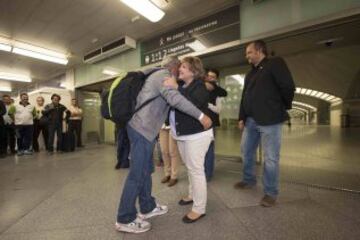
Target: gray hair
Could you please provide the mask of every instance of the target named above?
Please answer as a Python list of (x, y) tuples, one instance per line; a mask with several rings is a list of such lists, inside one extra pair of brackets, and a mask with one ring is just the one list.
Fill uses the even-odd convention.
[(180, 64), (181, 63), (179, 59), (177, 58), (179, 57), (173, 56), (165, 56), (162, 61), (161, 63), (161, 67), (169, 68), (178, 67)]

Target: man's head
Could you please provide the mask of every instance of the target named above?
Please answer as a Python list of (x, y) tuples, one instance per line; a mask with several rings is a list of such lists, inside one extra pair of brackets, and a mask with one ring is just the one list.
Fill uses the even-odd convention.
[(26, 93), (21, 93), (20, 96), (20, 100), (22, 104), (27, 104), (29, 99), (28, 96), (28, 94)]
[(51, 97), (52, 103), (56, 105), (59, 104), (59, 103), (61, 99), (61, 97), (57, 94), (53, 94)]
[(2, 99), (5, 105), (10, 105), (11, 103), (11, 97), (10, 96), (5, 94), (6, 95), (3, 95)]
[(268, 54), (267, 53), (267, 49), (266, 44), (264, 41), (260, 40), (256, 40), (248, 44), (246, 48), (246, 57), (249, 63), (255, 65), (253, 66), (257, 66)]
[(76, 105), (77, 107), (77, 101), (74, 97), (71, 101), (71, 105), (75, 107)]
[(207, 72), (206, 80), (210, 82), (216, 82), (219, 76), (219, 71), (216, 69), (208, 69)]
[(178, 70), (181, 63), (179, 59), (175, 56), (167, 56), (162, 60), (161, 65), (162, 67), (166, 68), (170, 71), (173, 76), (177, 78), (178, 76)]
[(38, 96), (36, 99), (37, 105), (41, 107), (42, 106), (44, 105), (44, 98), (42, 96)]

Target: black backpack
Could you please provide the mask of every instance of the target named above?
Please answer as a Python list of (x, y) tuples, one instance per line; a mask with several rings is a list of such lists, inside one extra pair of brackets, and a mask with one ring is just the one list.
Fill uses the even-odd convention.
[(104, 91), (101, 95), (101, 114), (103, 118), (111, 120), (115, 123), (120, 125), (120, 127), (124, 127), (128, 121), (132, 118), (133, 114), (149, 103), (157, 97), (149, 99), (136, 109), (135, 110), (137, 97), (143, 86), (148, 76), (157, 71), (161, 68), (156, 68), (145, 74), (141, 71), (133, 72), (128, 72), (125, 76), (121, 76), (115, 79), (108, 91)]

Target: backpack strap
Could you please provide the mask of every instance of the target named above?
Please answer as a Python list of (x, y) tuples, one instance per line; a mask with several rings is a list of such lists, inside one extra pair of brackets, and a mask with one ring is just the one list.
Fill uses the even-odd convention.
[[(147, 100), (141, 105), (136, 109), (135, 110), (133, 114), (134, 114), (140, 110), (154, 100), (160, 96), (159, 94), (158, 96), (156, 96)], [(148, 72), (145, 76), (146, 76), (145, 78), (146, 80), (149, 76), (157, 71), (162, 70), (160, 69), (165, 69), (163, 68), (153, 68), (152, 70)]]

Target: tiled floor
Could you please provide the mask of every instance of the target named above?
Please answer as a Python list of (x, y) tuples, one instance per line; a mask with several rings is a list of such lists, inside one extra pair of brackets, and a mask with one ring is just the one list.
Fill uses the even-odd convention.
[[(360, 191), (360, 128), (345, 129), (337, 127), (310, 125), (296, 125), (294, 124), (290, 130), (285, 124), (283, 130), (281, 153), (281, 176), (283, 181), (304, 183), (344, 189), (350, 189)], [(228, 130), (218, 129), (216, 137), (216, 152), (223, 156), (235, 156), (240, 157), (240, 149), (241, 133), (238, 129)]]
[(182, 223), (181, 218), (190, 208), (177, 205), (177, 201), (187, 192), (187, 180), (185, 169), (181, 170), (179, 183), (171, 188), (159, 183), (163, 175), (160, 167), (153, 175), (153, 193), (159, 202), (169, 205), (169, 214), (151, 219), (153, 227), (151, 231), (138, 235), (125, 234), (114, 231), (114, 225), (118, 202), (127, 170), (114, 170), (114, 147), (109, 145), (93, 145), (74, 153), (56, 154), (50, 157), (44, 153), (21, 157), (10, 157), (0, 160), (0, 240), (45, 239), (88, 239), (237, 239), (360, 239), (360, 195), (307, 187), (282, 181), (278, 204), (272, 208), (262, 208), (258, 203), (263, 194), (261, 184), (254, 189), (242, 191), (233, 189), (232, 185), (241, 177), (241, 163), (222, 160), (217, 161), (216, 174), (212, 182), (208, 184), (208, 201), (207, 216), (196, 224), (186, 225)]

